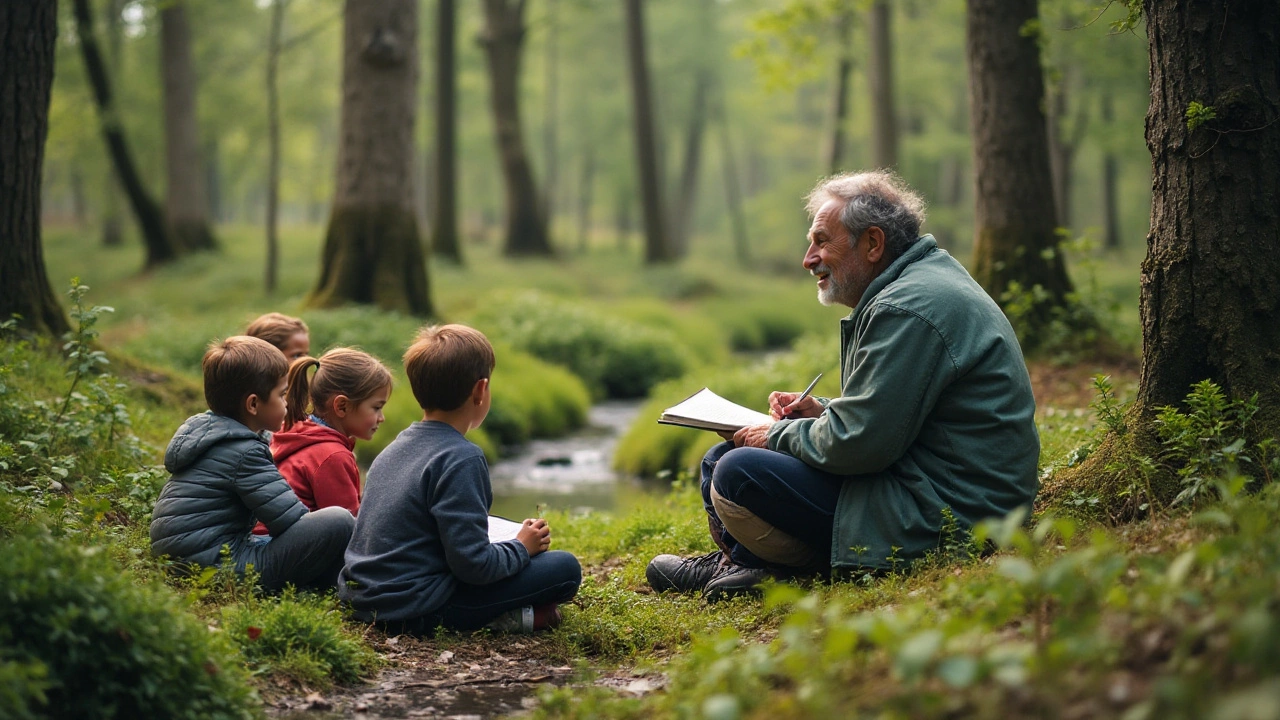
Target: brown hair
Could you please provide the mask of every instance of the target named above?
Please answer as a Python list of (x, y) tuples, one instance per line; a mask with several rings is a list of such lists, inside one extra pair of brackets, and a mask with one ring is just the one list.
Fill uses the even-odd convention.
[(250, 394), (257, 394), (259, 398), (266, 399), (288, 370), (288, 362), (280, 350), (262, 339), (248, 336), (233, 336), (221, 341), (212, 341), (202, 360), (205, 399), (209, 409), (218, 414), (239, 419), (243, 411), (243, 402)]
[(300, 333), (309, 334), (309, 329), (305, 322), (300, 319), (276, 312), (272, 312), (263, 315), (251, 322), (245, 331), (245, 335), (259, 338), (268, 342), (282, 351), (290, 338)]
[(455, 410), (461, 406), (479, 380), (489, 378), (496, 365), (494, 350), (483, 333), (467, 326), (456, 324), (425, 326), (402, 357), (412, 391), (420, 406), (425, 410)]
[[(340, 347), (329, 350), (318, 359), (309, 356), (295, 359), (288, 370), (288, 409), (284, 427), (287, 428), (307, 417), (310, 408), (326, 408), (333, 397), (344, 395), (357, 405), (379, 391), (392, 385), (392, 374), (378, 359), (358, 349)], [(309, 381), (307, 371), (313, 366), (318, 368)]]

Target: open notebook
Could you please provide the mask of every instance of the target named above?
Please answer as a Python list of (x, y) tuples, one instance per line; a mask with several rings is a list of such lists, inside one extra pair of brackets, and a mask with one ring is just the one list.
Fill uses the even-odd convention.
[(658, 423), (718, 431), (734, 431), (746, 426), (772, 423), (772, 418), (768, 415), (745, 407), (722, 398), (705, 387), (680, 403), (665, 410), (658, 419)]
[(489, 515), (488, 518), (488, 531), (490, 543), (495, 543), (515, 539), (523, 524), (502, 517)]

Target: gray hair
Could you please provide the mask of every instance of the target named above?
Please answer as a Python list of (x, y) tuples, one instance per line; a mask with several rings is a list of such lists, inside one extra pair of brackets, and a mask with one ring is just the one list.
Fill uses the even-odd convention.
[(806, 197), (806, 209), (811, 217), (830, 199), (844, 203), (839, 219), (848, 232), (851, 245), (870, 227), (879, 227), (886, 236), (886, 257), (890, 263), (904, 253), (919, 238), (919, 230), (925, 219), (925, 203), (922, 197), (913, 191), (898, 175), (888, 170), (875, 170), (857, 173), (846, 173), (830, 176), (820, 181)]

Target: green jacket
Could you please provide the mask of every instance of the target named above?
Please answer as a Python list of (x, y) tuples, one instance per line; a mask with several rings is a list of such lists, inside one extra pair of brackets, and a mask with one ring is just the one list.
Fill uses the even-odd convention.
[(832, 567), (890, 568), (896, 561), (916, 559), (939, 545), (946, 507), (963, 528), (989, 517), (1001, 516), (1032, 501), (1038, 489), (1039, 436), (1034, 421), (1034, 400), (1025, 362), (1013, 330), (1001, 310), (956, 260), (925, 234), (873, 281), (854, 311), (841, 321), (841, 398), (821, 399), (827, 409), (817, 418), (777, 421), (768, 433), (768, 448), (791, 455), (818, 469), (845, 476), (836, 511), (831, 552)]

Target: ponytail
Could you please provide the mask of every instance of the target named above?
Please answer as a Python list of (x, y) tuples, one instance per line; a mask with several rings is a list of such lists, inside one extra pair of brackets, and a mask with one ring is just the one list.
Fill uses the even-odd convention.
[(307, 371), (312, 366), (319, 367), (321, 363), (318, 359), (308, 356), (295, 359), (290, 366), (287, 377), (288, 388), (286, 397), (287, 405), (287, 413), (283, 429), (287, 430), (297, 423), (309, 416), (310, 395)]

